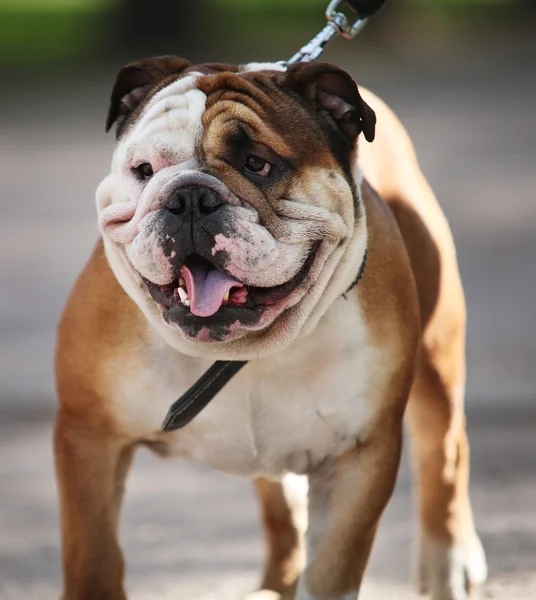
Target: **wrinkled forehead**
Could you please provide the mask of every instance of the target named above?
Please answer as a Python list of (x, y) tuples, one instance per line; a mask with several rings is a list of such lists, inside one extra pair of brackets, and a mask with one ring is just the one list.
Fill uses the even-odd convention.
[[(193, 156), (202, 135), (201, 119), (206, 105), (206, 94), (198, 88), (198, 81), (204, 75), (193, 72), (177, 78), (152, 94), (139, 110), (136, 118), (119, 141), (117, 152), (121, 158), (131, 163), (136, 162), (137, 155), (144, 154), (144, 161), (148, 159), (147, 153), (152, 154), (151, 158), (156, 160), (159, 155), (164, 162), (171, 164), (184, 162)], [(155, 165), (160, 168), (165, 165)]]
[[(257, 142), (268, 144), (280, 155), (289, 155), (297, 150), (299, 140), (307, 129), (301, 121), (290, 96), (273, 83), (273, 78), (285, 68), (277, 64), (265, 63), (254, 63), (229, 71), (212, 72), (206, 69), (193, 67), (161, 85), (148, 96), (139, 108), (134, 119), (119, 140), (116, 154), (120, 159), (130, 163), (151, 159), (157, 168), (189, 161), (198, 153), (208, 129), (212, 126), (211, 139), (214, 139), (214, 129), (218, 130), (218, 137), (224, 139), (239, 127)], [(309, 145), (315, 141), (310, 138)]]

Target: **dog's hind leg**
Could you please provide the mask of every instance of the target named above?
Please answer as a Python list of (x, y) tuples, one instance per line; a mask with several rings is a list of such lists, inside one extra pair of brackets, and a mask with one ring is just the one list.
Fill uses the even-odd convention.
[(255, 486), (260, 505), (263, 526), (267, 542), (268, 552), (265, 570), (261, 585), (261, 591), (253, 594), (247, 598), (258, 600), (271, 598), (292, 598), (297, 582), (305, 563), (304, 536), (307, 525), (307, 482), (304, 476), (286, 475), (281, 482), (261, 478), (255, 479)]
[[(469, 469), (469, 448), (465, 428), (464, 403), (465, 369), (465, 301), (457, 264), (455, 248), (448, 224), (431, 189), (420, 170), (409, 138), (390, 111), (381, 116), (385, 127), (390, 120), (398, 134), (389, 138), (392, 155), (386, 154), (382, 158), (383, 171), (376, 174), (375, 179), (391, 208), (404, 239), (417, 286), (421, 316), (422, 338), (415, 379), (407, 409), (407, 418), (412, 441), (412, 449), (420, 522), (420, 586), (423, 591), (428, 590), (434, 600), (465, 600), (468, 596), (468, 589), (479, 584), (486, 576), (486, 563), (480, 542), (475, 532), (468, 491)], [(395, 175), (389, 179), (389, 168)]]
[(417, 576), (421, 592), (428, 592), (433, 600), (464, 600), (471, 596), (471, 590), (485, 580), (487, 573), (485, 555), (475, 530), (469, 496), (469, 446), (466, 433), (464, 409), (465, 359), (465, 310), (447, 311), (440, 304), (425, 332), (417, 373), (406, 414), (411, 435), (413, 467), (415, 471), (420, 532)]
[(134, 447), (103, 431), (98, 432), (78, 421), (61, 407), (57, 419), (54, 444), (61, 513), (64, 584), (63, 600), (127, 600), (123, 588), (123, 561), (117, 538), (118, 521), (125, 480), (133, 455)]

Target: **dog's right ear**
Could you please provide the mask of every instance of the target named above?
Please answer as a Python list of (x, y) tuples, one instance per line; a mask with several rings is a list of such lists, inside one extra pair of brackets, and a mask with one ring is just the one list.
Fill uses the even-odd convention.
[(117, 134), (119, 135), (122, 125), (126, 119), (152, 89), (167, 77), (183, 72), (191, 64), (188, 60), (174, 56), (165, 56), (156, 58), (145, 59), (131, 63), (120, 70), (117, 75), (112, 92), (106, 123), (106, 133), (110, 130), (113, 124), (117, 122)]

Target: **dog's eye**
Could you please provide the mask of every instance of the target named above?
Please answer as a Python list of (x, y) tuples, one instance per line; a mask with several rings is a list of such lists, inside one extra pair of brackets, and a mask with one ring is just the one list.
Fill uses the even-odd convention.
[(265, 177), (269, 175), (271, 168), (271, 164), (265, 160), (259, 157), (253, 155), (249, 155), (246, 160), (245, 169), (248, 171), (257, 175)]
[(142, 163), (132, 169), (135, 176), (141, 181), (145, 181), (151, 178), (154, 174), (152, 166), (148, 163)]

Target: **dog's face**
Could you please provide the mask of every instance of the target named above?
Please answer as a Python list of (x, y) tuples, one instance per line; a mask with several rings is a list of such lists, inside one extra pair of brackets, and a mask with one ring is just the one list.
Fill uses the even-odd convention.
[(176, 56), (140, 61), (120, 70), (112, 94), (107, 129), (117, 122), (117, 142), (110, 175), (101, 183), (96, 197), (107, 256), (120, 283), (167, 340), (189, 354), (250, 358), (276, 351), (295, 339), (316, 309), (318, 318), (351, 280), (367, 242), (360, 202), (360, 177), (356, 165), (356, 140), (361, 131), (370, 142), (374, 135), (375, 114), (361, 98), (355, 83), (346, 72), (326, 64), (296, 65), (284, 70), (276, 65), (234, 67), (227, 65), (192, 65)]

